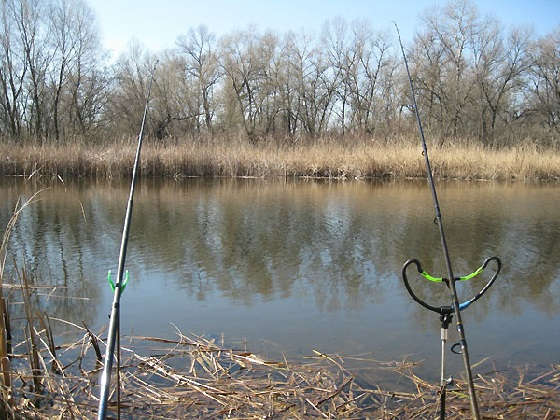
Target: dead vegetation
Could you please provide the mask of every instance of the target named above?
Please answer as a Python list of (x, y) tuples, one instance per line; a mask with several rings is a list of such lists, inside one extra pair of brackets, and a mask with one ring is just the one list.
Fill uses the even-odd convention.
[[(405, 138), (397, 138), (390, 141), (361, 140), (354, 143), (325, 140), (318, 140), (313, 144), (297, 145), (283, 145), (275, 143), (268, 143), (256, 146), (241, 140), (221, 139), (205, 142), (183, 141), (173, 144), (147, 142), (143, 147), (140, 171), (143, 177), (164, 177), (172, 179), (180, 179), (184, 177), (312, 177), (344, 179), (383, 178), (425, 178), (425, 171), (420, 145)], [(30, 177), (88, 177), (96, 179), (112, 179), (130, 176), (134, 157), (134, 139), (104, 146), (89, 145), (81, 143), (62, 145), (45, 144), (40, 146), (26, 144), (17, 146), (5, 144), (0, 145), (0, 174)], [(435, 177), (443, 178), (501, 180), (560, 180), (560, 155), (553, 149), (543, 150), (533, 145), (524, 145), (496, 150), (466, 143), (452, 146), (430, 146), (429, 151)]]
[[(120, 414), (132, 418), (259, 418), (433, 418), (438, 411), (439, 387), (416, 376), (411, 362), (383, 362), (360, 356), (361, 364), (375, 369), (388, 371), (407, 379), (406, 391), (364, 382), (359, 375), (346, 368), (344, 358), (315, 351), (304, 362), (268, 361), (250, 352), (225, 347), (203, 337), (188, 337), (179, 332), (174, 340), (149, 337), (129, 337), (123, 345), (120, 378)], [(101, 338), (86, 327), (74, 326), (82, 336), (71, 344), (58, 347), (56, 356), (49, 344), (47, 330), (33, 328), (38, 345), (32, 356), (38, 360), (38, 370), (25, 363), (12, 363), (11, 386), (3, 385), (5, 409), (13, 418), (21, 415), (32, 418), (91, 418), (96, 416), (99, 392), (98, 381), (102, 369), (97, 346), (103, 346)], [(499, 372), (477, 373), (475, 383), (483, 418), (525, 418), (552, 419), (560, 415), (560, 365), (538, 375), (529, 377), (522, 369), (515, 378)], [(463, 380), (458, 382), (447, 394), (447, 416), (451, 419), (465, 418), (469, 412), (468, 394)], [(112, 397), (109, 407), (109, 416), (117, 414), (116, 379), (113, 373)], [(9, 356), (21, 361), (30, 355), (20, 353)], [(20, 344), (15, 348), (26, 348)]]

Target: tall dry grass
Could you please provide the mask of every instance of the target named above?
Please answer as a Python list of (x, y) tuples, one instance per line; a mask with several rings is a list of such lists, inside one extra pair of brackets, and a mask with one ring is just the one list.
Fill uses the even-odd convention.
[[(353, 144), (334, 141), (318, 141), (310, 145), (282, 145), (270, 143), (255, 146), (239, 140), (198, 142), (184, 141), (173, 144), (146, 142), (143, 147), (141, 161), (141, 172), (143, 176), (157, 176), (177, 178), (191, 176), (258, 177), (325, 177), (346, 179), (382, 177), (404, 178), (425, 176), (425, 167), (420, 145), (403, 138), (392, 141), (361, 141)], [(136, 144), (133, 139), (102, 146), (79, 143), (71, 145), (0, 145), (0, 173), (5, 175), (116, 178), (130, 176)], [(526, 145), (496, 150), (473, 145), (440, 146), (429, 146), (430, 157), (435, 177), (443, 178), (505, 180), (560, 180), (560, 154), (553, 150), (540, 150), (536, 146)]]

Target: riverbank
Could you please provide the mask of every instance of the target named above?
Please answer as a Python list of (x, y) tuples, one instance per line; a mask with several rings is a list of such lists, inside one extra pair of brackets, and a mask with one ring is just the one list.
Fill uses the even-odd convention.
[[(439, 384), (425, 381), (414, 373), (415, 362), (407, 361), (379, 361), (368, 355), (344, 357), (326, 354), (313, 349), (305, 361), (267, 360), (246, 349), (235, 349), (201, 337), (187, 336), (178, 331), (176, 337), (170, 339), (153, 337), (122, 337), (120, 378), (113, 371), (111, 399), (108, 404), (109, 415), (117, 416), (117, 412), (131, 418), (328, 418), (431, 418), (439, 412)], [(35, 360), (37, 364), (3, 372), (10, 380), (7, 387), (3, 387), (2, 402), (6, 418), (17, 418), (22, 415), (32, 418), (94, 418), (97, 413), (99, 390), (98, 381), (103, 365), (104, 339), (84, 326), (70, 325), (79, 331), (79, 337), (75, 342), (56, 347), (47, 330), (33, 329), (36, 343), (33, 347), (33, 357), (23, 354), (13, 354), (13, 358)], [(511, 375), (496, 371), (485, 360), (475, 364), (475, 385), (481, 416), (485, 418), (528, 418), (551, 419), (560, 414), (560, 366), (556, 365), (543, 372), (529, 372), (523, 368)], [(457, 379), (447, 390), (445, 416), (450, 419), (466, 418), (471, 414), (465, 380)], [(391, 375), (399, 385), (387, 386), (381, 379)], [(347, 369), (346, 364), (353, 361), (360, 364), (360, 369)], [(120, 381), (120, 395), (116, 390), (116, 382)], [(53, 318), (50, 322), (64, 322)]]
[[(383, 178), (425, 178), (425, 167), (420, 145), (402, 139), (388, 142), (369, 141), (349, 142), (316, 141), (313, 145), (282, 145), (269, 143), (255, 146), (242, 141), (192, 142), (184, 141), (172, 144), (146, 142), (142, 148), (141, 176), (170, 178), (195, 177), (317, 177), (344, 179)], [(103, 146), (82, 144), (68, 145), (24, 145), (0, 144), (0, 174), (13, 176), (38, 177), (89, 177), (99, 179), (112, 179), (130, 176), (136, 145), (134, 140)], [(553, 150), (543, 150), (527, 145), (495, 150), (476, 145), (438, 146), (428, 146), (432, 167), (435, 177), (471, 180), (489, 180), (556, 181), (560, 179), (560, 153)]]

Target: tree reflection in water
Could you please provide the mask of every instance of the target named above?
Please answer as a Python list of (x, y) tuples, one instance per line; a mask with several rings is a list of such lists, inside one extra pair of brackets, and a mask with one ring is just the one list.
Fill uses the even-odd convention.
[[(128, 328), (144, 335), (142, 328), (150, 325), (155, 329), (171, 322), (184, 322), (190, 330), (216, 335), (226, 331), (235, 337), (250, 335), (294, 341), (278, 345), (296, 351), (322, 344), (325, 351), (359, 351), (373, 349), (393, 355), (432, 353), (422, 347), (435, 343), (439, 321), (410, 301), (400, 279), (400, 269), (406, 258), (418, 258), (428, 272), (438, 275), (445, 272), (428, 189), (424, 182), (281, 182), (257, 180), (192, 180), (170, 183), (142, 180), (137, 191), (127, 263), (132, 277), (123, 305), (129, 312)], [(488, 256), (499, 255), (504, 264), (503, 272), (492, 290), (465, 313), (467, 332), (477, 340), (475, 356), (485, 354), (486, 348), (498, 354), (503, 339), (523, 350), (527, 339), (519, 335), (520, 329), (530, 331), (530, 349), (539, 348), (541, 358), (558, 351), (560, 300), (559, 262), (554, 248), (560, 238), (558, 207), (560, 187), (545, 185), (440, 182), (438, 187), (454, 270), (460, 275), (473, 271)], [(105, 280), (107, 269), (115, 268), (128, 188), (125, 184), (80, 183), (54, 186), (41, 194), (41, 200), (25, 211), (12, 236), (10, 252), (36, 274), (40, 282), (62, 286), (56, 299), (39, 299), (49, 315), (99, 326), (105, 322), (111, 299)], [(0, 186), (4, 199), (0, 206), (0, 222), (5, 224), (19, 194), (30, 195), (38, 187), (13, 180)], [(446, 304), (449, 294), (444, 288), (415, 279), (421, 297)], [(482, 280), (458, 284), (460, 296), (468, 297), (479, 287)], [(89, 297), (89, 301), (69, 299), (76, 296)], [(323, 341), (321, 334), (331, 336)]]

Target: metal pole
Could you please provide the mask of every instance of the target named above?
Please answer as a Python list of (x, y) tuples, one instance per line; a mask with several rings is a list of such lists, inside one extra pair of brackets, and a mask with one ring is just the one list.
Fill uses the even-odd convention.
[(105, 419), (110, 386), (111, 373), (115, 348), (115, 341), (119, 324), (121, 288), (124, 270), (129, 232), (132, 215), (134, 187), (136, 182), (137, 170), (139, 163), (145, 123), (147, 115), (152, 84), (157, 64), (156, 62), (152, 70), (140, 131), (138, 138), (138, 142), (133, 169), (131, 185), (124, 223), (119, 256), (117, 279), (115, 286), (113, 303), (110, 318), (110, 323), (105, 356), (104, 361), (104, 367), (100, 383), (101, 390), (98, 413), (98, 419), (102, 420)]
[(446, 359), (445, 354), (445, 347), (448, 337), (448, 327), (452, 320), (453, 315), (451, 311), (451, 307), (441, 307), (442, 311), (445, 310), (440, 316), (441, 326), (441, 360), (440, 383), (440, 420), (445, 420), (445, 408), (446, 392), (447, 386), (451, 383), (451, 379), (448, 381), (445, 377), (445, 363)]
[(469, 391), (472, 418), (476, 420), (480, 419), (479, 410), (475, 392), (465, 332), (461, 317), (455, 284), (455, 279), (452, 267), (445, 235), (441, 213), (433, 176), (422, 126), (418, 109), (415, 97), (413, 83), (410, 74), (408, 64), (397, 25), (395, 24), (402, 53), (410, 85), (412, 99), (419, 131), (422, 143), (423, 153), (427, 171), (427, 175), (431, 191), (435, 209), (435, 215), (439, 230), (444, 257), (447, 268), (449, 281), (448, 285), (451, 291), (451, 295), (454, 311), (456, 315), (456, 326), (460, 336), (461, 347)]
[(447, 385), (446, 382), (444, 368), (445, 370), (445, 346), (447, 339), (447, 329), (441, 328), (441, 375), (440, 384), (441, 388), (440, 395), (440, 420), (445, 420), (445, 409), (446, 389)]

